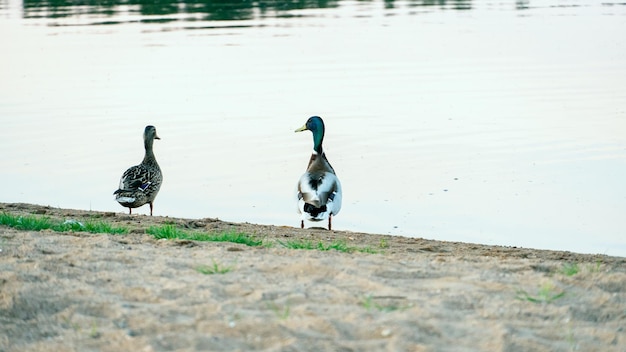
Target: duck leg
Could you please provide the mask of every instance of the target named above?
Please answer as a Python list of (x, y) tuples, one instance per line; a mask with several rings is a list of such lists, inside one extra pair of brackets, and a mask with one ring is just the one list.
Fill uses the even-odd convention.
[(129, 215), (132, 215), (132, 208), (129, 207)]
[(149, 203), (150, 209), (150, 216), (154, 215), (153, 214), (153, 202), (151, 202)]
[(305, 228), (304, 227), (304, 222), (305, 221), (301, 220), (301, 229)]
[(331, 225), (332, 215), (333, 214), (329, 215), (328, 222), (328, 230), (331, 230)]

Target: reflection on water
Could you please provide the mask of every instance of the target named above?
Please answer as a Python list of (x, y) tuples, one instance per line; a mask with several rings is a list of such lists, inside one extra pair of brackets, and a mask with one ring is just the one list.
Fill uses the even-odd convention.
[[(169, 1), (165, 0), (127, 1), (110, 1), (90, 0), (78, 1), (60, 0), (56, 1), (40, 0), (23, 0), (23, 18), (50, 18), (54, 19), (90, 15), (104, 16), (113, 18), (120, 14), (138, 14), (150, 17), (142, 18), (142, 22), (158, 22), (203, 20), (211, 21), (249, 20), (256, 19), (299, 16), (291, 13), (296, 10), (335, 8), (343, 1), (313, 1), (309, 0), (291, 1), (213, 1), (209, 0), (201, 1)], [(439, 10), (470, 10), (472, 6), (472, 0), (423, 0), (403, 1), (385, 0), (382, 5), (386, 9), (395, 9), (399, 3), (409, 8), (435, 8)], [(177, 14), (200, 15), (196, 17), (186, 17), (181, 19), (171, 15)], [(528, 1), (520, 0), (516, 3), (518, 8), (525, 8)], [(108, 22), (101, 22), (91, 24), (113, 24), (121, 22), (115, 20)], [(375, 1), (362, 1), (369, 4)]]
[(337, 1), (167, 1), (163, 0), (133, 1), (48, 1), (24, 0), (24, 18), (31, 18), (47, 17), (52, 18), (69, 17), (90, 14), (104, 15), (113, 17), (120, 13), (136, 13), (147, 16), (179, 14), (203, 14), (201, 19), (217, 21), (226, 20), (246, 20), (266, 16), (268, 12), (272, 12), (272, 18), (278, 13), (299, 9), (326, 8), (337, 6)]
[(310, 115), (322, 115), (328, 128), (324, 145), (345, 191), (343, 209), (333, 224), (337, 229), (424, 237), (438, 239), (626, 255), (626, 192), (623, 181), (626, 177), (626, 118), (626, 42), (620, 34), (626, 31), (626, 3), (586, 0), (503, 1), (144, 1), (56, 1), (0, 0), (0, 29), (0, 115), (3, 123), (0, 132), (0, 201), (40, 203), (54, 206), (123, 212), (112, 196), (122, 171), (141, 159), (141, 132), (146, 124), (156, 125), (161, 139), (155, 149), (165, 180), (155, 206), (155, 214), (182, 217), (218, 217), (225, 220), (299, 226), (291, 191), (310, 157), (311, 140), (293, 133)]
[[(219, 21), (252, 20), (268, 18), (282, 18), (315, 16), (311, 13), (305, 14), (297, 10), (336, 8), (352, 2), (339, 0), (329, 1), (314, 1), (310, 0), (290, 1), (212, 1), (208, 0), (188, 1), (147, 0), (114, 1), (86, 0), (79, 1), (60, 0), (22, 0), (22, 17), (28, 19), (48, 18), (53, 19), (95, 17), (88, 25), (106, 25), (130, 22), (161, 23), (180, 21)], [(476, 6), (472, 0), (413, 0), (405, 1), (385, 0), (381, 3), (374, 0), (361, 0), (358, 4), (373, 4), (387, 10), (401, 8), (408, 9), (407, 14), (418, 14), (431, 10), (471, 10)], [(496, 2), (476, 2), (482, 6), (523, 10), (533, 9), (530, 0), (517, 0), (512, 4)], [(555, 7), (588, 6), (588, 4), (543, 2), (537, 1), (533, 3), (537, 7)], [(125, 21), (118, 17), (120, 14), (131, 15), (141, 15), (141, 19), (134, 19)], [(623, 2), (607, 1), (601, 6), (624, 6)], [(0, 2), (0, 9), (6, 8), (5, 0)], [(56, 23), (56, 25), (73, 25), (77, 23)]]

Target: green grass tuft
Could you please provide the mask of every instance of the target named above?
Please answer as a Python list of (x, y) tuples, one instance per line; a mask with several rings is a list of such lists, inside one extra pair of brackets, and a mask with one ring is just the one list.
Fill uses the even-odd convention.
[(282, 307), (281, 307), (277, 304), (273, 302), (269, 302), (271, 303), (267, 303), (268, 308), (272, 310), (276, 316), (278, 318), (281, 320), (285, 320), (289, 318), (290, 312), (290, 308), (289, 304), (287, 304)]
[(84, 227), (84, 231), (92, 233), (98, 233), (119, 234), (125, 234), (129, 232), (129, 229), (124, 227), (117, 227), (103, 221), (96, 222), (89, 222), (85, 223)]
[(372, 254), (377, 252), (373, 249), (368, 247), (361, 248), (349, 246), (343, 241), (334, 241), (330, 243), (326, 244), (321, 241), (316, 242), (304, 240), (290, 240), (285, 242), (278, 240), (277, 243), (286, 248), (292, 249), (307, 250), (317, 250), (324, 251), (335, 250), (346, 253), (351, 253), (355, 251)]
[(401, 310), (405, 310), (411, 307), (410, 305), (388, 304), (381, 304), (375, 301), (375, 298), (370, 295), (367, 295), (360, 304), (369, 311), (374, 309), (383, 312), (391, 312)]
[(263, 240), (257, 239), (253, 236), (244, 233), (229, 231), (231, 232), (225, 232), (214, 234), (198, 234), (198, 239), (196, 240), (202, 241), (229, 242), (243, 244), (250, 246), (259, 246), (263, 244)]
[(368, 246), (369, 247), (356, 248), (356, 251), (363, 253), (372, 254), (377, 254), (378, 252), (378, 251)]
[(51, 220), (47, 217), (23, 216), (17, 216), (5, 213), (1, 213), (0, 216), (0, 225), (2, 225), (22, 230), (34, 231), (38, 231), (51, 228), (52, 224)]
[(54, 221), (48, 217), (42, 216), (18, 216), (5, 213), (0, 213), (0, 225), (8, 226), (20, 230), (32, 231), (51, 230), (58, 232), (78, 232), (82, 231), (86, 232), (95, 233), (123, 234), (129, 232), (128, 229), (121, 227), (115, 227), (102, 221), (94, 222), (85, 222), (84, 224), (78, 221), (70, 219), (63, 221), (65, 222)]
[(561, 273), (567, 276), (572, 276), (578, 274), (580, 270), (578, 264), (576, 263), (565, 263), (562, 268), (561, 271)]
[(196, 269), (198, 272), (206, 275), (219, 274), (224, 274), (229, 272), (232, 271), (233, 267), (231, 266), (224, 266), (218, 263), (214, 260), (213, 259), (213, 264), (210, 266), (206, 265), (198, 266)]
[(157, 239), (179, 239), (210, 242), (228, 242), (244, 244), (250, 246), (258, 246), (262, 245), (263, 241), (244, 233), (235, 232), (209, 233), (194, 232), (186, 231), (177, 227), (167, 224), (169, 225), (152, 226), (145, 231), (147, 233), (153, 236)]
[(315, 245), (310, 241), (300, 241), (290, 240), (285, 242), (278, 240), (277, 239), (278, 244), (286, 248), (293, 249), (298, 249), (311, 250), (315, 249)]
[(152, 226), (147, 229), (146, 233), (151, 235), (158, 239), (187, 239), (187, 233), (181, 229), (169, 224), (158, 226)]
[(588, 268), (590, 272), (595, 273), (599, 273), (602, 267), (602, 262), (598, 259), (595, 264), (596, 265), (589, 265)]
[(557, 293), (555, 286), (551, 283), (546, 283), (538, 290), (536, 295), (532, 295), (525, 291), (520, 289), (517, 292), (516, 299), (528, 301), (534, 303), (541, 303), (545, 304), (550, 303), (565, 296), (565, 290)]
[(348, 247), (348, 246), (345, 242), (341, 241), (334, 241), (329, 244), (325, 245), (320, 241), (319, 243), (318, 241), (318, 250), (325, 251), (333, 249), (342, 252), (353, 252), (356, 248), (352, 247)]

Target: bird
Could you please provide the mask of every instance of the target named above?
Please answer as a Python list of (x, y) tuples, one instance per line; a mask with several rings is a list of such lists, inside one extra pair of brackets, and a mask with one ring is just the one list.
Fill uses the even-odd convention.
[(163, 179), (161, 170), (156, 160), (153, 150), (153, 143), (155, 139), (160, 139), (154, 126), (150, 125), (145, 127), (143, 136), (145, 151), (145, 155), (142, 162), (138, 165), (133, 166), (127, 169), (123, 174), (120, 180), (119, 187), (114, 193), (116, 201), (123, 206), (129, 208), (129, 214), (132, 214), (132, 209), (140, 207), (146, 204), (150, 205), (150, 214), (152, 217), (153, 211), (153, 202), (160, 189)]
[(300, 178), (297, 184), (297, 200), (298, 210), (301, 215), (301, 220), (300, 227), (304, 229), (304, 220), (312, 221), (316, 222), (328, 219), (328, 230), (332, 230), (332, 217), (337, 215), (341, 209), (342, 197), (342, 193), (341, 184), (333, 168), (330, 164), (322, 148), (322, 143), (324, 138), (325, 128), (322, 118), (318, 116), (311, 116), (301, 128), (295, 130), (295, 132), (299, 132), (307, 130), (311, 131), (313, 136), (313, 150), (306, 171)]

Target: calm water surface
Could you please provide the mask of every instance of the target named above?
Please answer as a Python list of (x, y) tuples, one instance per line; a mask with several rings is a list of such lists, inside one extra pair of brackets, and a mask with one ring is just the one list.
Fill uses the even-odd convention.
[(424, 1), (178, 2), (106, 1), (64, 2), (0, 0), (0, 202), (28, 202), (60, 207), (125, 212), (112, 198), (122, 171), (143, 158), (141, 134), (145, 125), (154, 123), (161, 138), (154, 147), (166, 179), (155, 203), (155, 215), (199, 218), (216, 216), (223, 220), (299, 226), (293, 194), (297, 180), (305, 168), (313, 145), (310, 134), (292, 132), (314, 114), (324, 117), (327, 127), (325, 149), (344, 186), (344, 207), (333, 223), (337, 229), (403, 235), (434, 239), (565, 250), (626, 256), (626, 4), (617, 1), (567, 0), (521, 1)]

